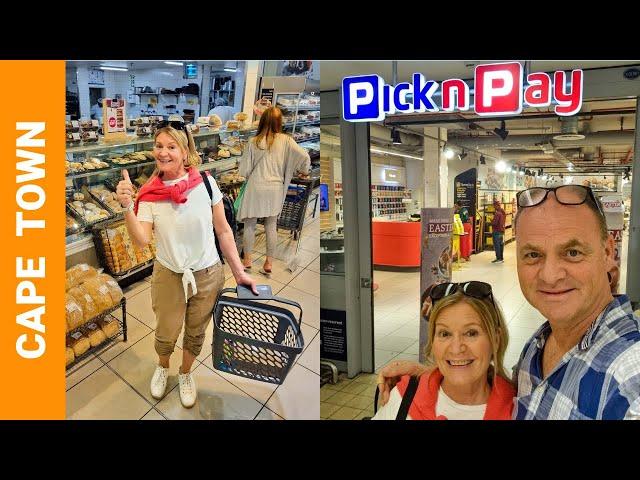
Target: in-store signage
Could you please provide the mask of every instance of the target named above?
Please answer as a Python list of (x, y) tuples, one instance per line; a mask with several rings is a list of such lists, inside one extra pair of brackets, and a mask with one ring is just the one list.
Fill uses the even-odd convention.
[[(555, 113), (560, 116), (568, 116), (576, 114), (581, 109), (583, 90), (583, 71), (579, 69), (573, 70), (568, 77), (564, 71), (555, 71), (552, 76), (543, 72), (529, 73), (524, 83), (524, 74), (522, 65), (517, 62), (476, 65), (474, 77), (474, 112), (482, 116), (516, 115), (522, 112), (523, 104), (534, 107), (549, 107), (553, 100)], [(411, 82), (403, 82), (393, 86), (385, 84), (384, 79), (376, 74), (346, 77), (342, 81), (343, 117), (347, 122), (382, 121), (387, 114), (400, 113), (410, 113), (467, 111), (471, 108), (470, 97), (471, 89), (465, 81), (460, 79), (443, 80), (442, 85), (433, 80), (428, 80), (420, 73), (413, 73)], [(439, 94), (440, 98), (439, 106), (433, 98)]]

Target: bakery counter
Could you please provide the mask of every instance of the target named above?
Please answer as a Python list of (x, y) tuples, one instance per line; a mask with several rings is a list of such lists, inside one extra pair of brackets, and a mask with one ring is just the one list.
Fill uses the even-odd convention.
[(373, 265), (405, 267), (419, 267), (421, 260), (421, 250), (420, 246), (421, 230), (421, 222), (397, 221), (372, 221)]

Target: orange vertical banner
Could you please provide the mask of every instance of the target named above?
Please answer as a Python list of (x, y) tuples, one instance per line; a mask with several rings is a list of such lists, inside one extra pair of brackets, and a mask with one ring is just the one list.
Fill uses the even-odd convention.
[(3, 212), (0, 251), (0, 290), (3, 318), (0, 324), (0, 360), (5, 376), (0, 388), (0, 419), (63, 419), (65, 415), (65, 383), (64, 340), (65, 330), (64, 295), (65, 243), (64, 239), (65, 79), (65, 61), (0, 61), (0, 91), (4, 92), (3, 112), (0, 116), (0, 157), (5, 168), (4, 187), (0, 189), (0, 204)]

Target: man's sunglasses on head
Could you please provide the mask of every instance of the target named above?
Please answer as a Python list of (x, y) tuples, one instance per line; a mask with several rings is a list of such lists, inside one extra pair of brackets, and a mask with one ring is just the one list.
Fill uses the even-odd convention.
[(556, 199), (560, 204), (567, 205), (580, 205), (585, 203), (589, 197), (595, 205), (602, 216), (605, 216), (592, 190), (588, 187), (580, 185), (563, 185), (556, 187), (535, 187), (516, 193), (518, 207), (526, 208), (536, 206), (544, 202), (550, 192), (554, 192)]

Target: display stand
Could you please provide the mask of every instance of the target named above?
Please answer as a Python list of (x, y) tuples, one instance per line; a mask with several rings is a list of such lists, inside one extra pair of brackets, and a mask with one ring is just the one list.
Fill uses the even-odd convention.
[(77, 328), (67, 333), (67, 335), (72, 335), (73, 333), (78, 331), (85, 325), (96, 322), (103, 319), (119, 309), (121, 309), (122, 314), (122, 318), (120, 321), (117, 317), (113, 317), (120, 325), (118, 332), (111, 336), (95, 347), (91, 347), (88, 351), (76, 357), (73, 362), (66, 367), (67, 372), (67, 376), (71, 374), (70, 369), (78, 364), (83, 360), (91, 355), (95, 354), (111, 344), (116, 339), (121, 335), (123, 336), (123, 341), (127, 342), (126, 302), (126, 301), (124, 296), (119, 302), (83, 324)]
[(103, 137), (105, 143), (113, 143), (127, 141), (129, 137), (126, 132), (126, 118), (125, 103), (124, 99), (103, 99), (102, 105), (103, 117)]

